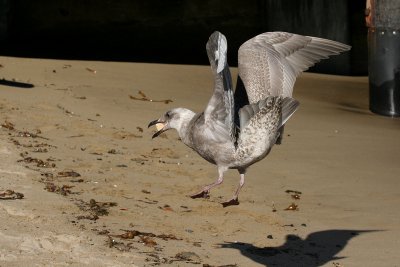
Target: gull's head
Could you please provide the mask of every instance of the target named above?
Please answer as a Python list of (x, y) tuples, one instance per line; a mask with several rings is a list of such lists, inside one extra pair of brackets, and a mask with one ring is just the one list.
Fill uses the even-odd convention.
[(148, 127), (155, 125), (158, 131), (151, 137), (153, 138), (157, 137), (162, 133), (170, 129), (176, 129), (181, 138), (184, 132), (188, 123), (193, 118), (195, 114), (193, 111), (183, 108), (176, 108), (166, 112), (162, 117), (149, 123)]

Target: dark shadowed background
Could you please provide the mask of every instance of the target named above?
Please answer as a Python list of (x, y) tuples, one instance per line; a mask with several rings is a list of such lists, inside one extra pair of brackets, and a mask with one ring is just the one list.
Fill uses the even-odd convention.
[(124, 61), (193, 64), (209, 64), (205, 51), (205, 44), (210, 34), (217, 29), (227, 36), (229, 47), (229, 64), (233, 66), (237, 65), (237, 50), (241, 43), (260, 33), (268, 31), (284, 31), (326, 38), (339, 41), (354, 46), (350, 52), (322, 62), (315, 67), (312, 71), (327, 73), (361, 75), (367, 74), (367, 29), (364, 24), (365, 0), (241, 0), (223, 0), (219, 1), (205, 0), (171, 0), (167, 1), (107, 0), (0, 0), (0, 55), (30, 57)]

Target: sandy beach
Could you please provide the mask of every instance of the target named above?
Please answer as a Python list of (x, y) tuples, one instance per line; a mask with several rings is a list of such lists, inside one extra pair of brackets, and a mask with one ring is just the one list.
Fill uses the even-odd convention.
[[(300, 107), (287, 124), (282, 145), (274, 147), (267, 158), (251, 167), (246, 176), (246, 183), (239, 197), (240, 205), (223, 208), (221, 202), (231, 197), (239, 181), (239, 176), (235, 170), (227, 171), (224, 183), (212, 191), (210, 199), (192, 199), (187, 196), (216, 179), (217, 169), (180, 142), (176, 133), (171, 130), (156, 139), (150, 139), (155, 129), (147, 129), (147, 124), (173, 107), (186, 107), (198, 112), (203, 110), (212, 92), (213, 82), (210, 67), (203, 66), (53, 60), (0, 57), (0, 78), (11, 82), (0, 87), (0, 266), (305, 266), (400, 266), (400, 120), (372, 114), (368, 109), (368, 78), (337, 76), (305, 73), (297, 80), (293, 96), (300, 101)], [(22, 84), (33, 84), (33, 88), (15, 87)], [(238, 71), (233, 69), (233, 78)]]

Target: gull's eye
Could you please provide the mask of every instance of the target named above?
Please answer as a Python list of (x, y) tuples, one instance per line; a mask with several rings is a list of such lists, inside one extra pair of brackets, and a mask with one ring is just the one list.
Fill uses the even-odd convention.
[(171, 117), (171, 113), (169, 111), (166, 113), (166, 117), (169, 118)]

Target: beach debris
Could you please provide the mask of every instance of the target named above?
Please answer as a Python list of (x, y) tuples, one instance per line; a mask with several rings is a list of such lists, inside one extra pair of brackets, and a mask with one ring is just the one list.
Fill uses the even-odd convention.
[(162, 208), (160, 205), (159, 209), (161, 209), (165, 211), (175, 211), (169, 206), (171, 205), (165, 204)]
[(143, 133), (144, 130), (142, 130), (144, 129), (138, 126), (136, 128), (139, 132)]
[(267, 235), (268, 240), (269, 239), (273, 239), (273, 236), (271, 235)]
[(199, 264), (201, 263), (201, 259), (200, 258), (196, 253), (192, 252), (180, 252), (175, 255), (175, 259), (178, 261), (184, 261), (189, 262), (195, 264)]
[(8, 189), (2, 192), (0, 192), (0, 200), (11, 200), (20, 199), (24, 198), (24, 194), (17, 192)]
[(165, 241), (170, 240), (183, 240), (181, 239), (176, 237), (175, 235), (171, 234), (159, 234), (161, 235), (156, 235), (156, 237), (161, 239)]
[(40, 153), (47, 153), (48, 151), (48, 149), (44, 148), (36, 148), (31, 152)]
[(294, 203), (292, 203), (292, 204), (288, 206), (285, 210), (297, 211), (298, 209), (298, 205), (297, 205)]
[(192, 209), (188, 208), (190, 207), (185, 206), (181, 205), (183, 206), (179, 206), (183, 209), (185, 209), (181, 212), (192, 212)]
[(84, 182), (84, 179), (71, 179), (73, 180), (69, 180), (69, 182), (76, 183), (80, 183)]
[(17, 136), (20, 137), (24, 137), (37, 138), (38, 136), (37, 134), (31, 133), (27, 131), (22, 131), (18, 132)]
[(125, 233), (118, 235), (111, 235), (111, 236), (120, 238), (125, 239), (133, 239), (138, 236), (140, 237), (141, 236), (152, 237), (159, 238), (166, 241), (167, 240), (180, 240), (182, 239), (178, 239), (175, 235), (171, 234), (163, 234), (157, 235), (153, 233), (147, 232), (143, 232), (136, 230), (125, 230), (124, 229)]
[(60, 194), (64, 196), (68, 196), (67, 195), (72, 193), (70, 189), (74, 187), (75, 186), (66, 185), (62, 185), (61, 187), (50, 182), (47, 182), (45, 185), (45, 190), (49, 191), (47, 192), (52, 192)]
[(287, 225), (283, 225), (283, 227), (294, 227), (294, 224), (285, 224)]
[(116, 165), (116, 167), (124, 168), (129, 167), (125, 164), (120, 164)]
[(276, 212), (277, 210), (275, 207), (275, 205), (276, 204), (272, 203), (272, 212)]
[(64, 171), (58, 172), (57, 176), (58, 175), (60, 177), (80, 177), (81, 175), (79, 173), (72, 170), (68, 171)]
[(114, 133), (113, 132), (113, 137), (117, 139), (123, 140), (126, 139), (138, 138), (142, 138), (144, 136), (133, 134), (135, 133), (131, 133), (126, 131), (119, 131)]
[(147, 190), (143, 189), (141, 192), (145, 194), (151, 194), (151, 192)]
[(69, 68), (71, 68), (73, 66), (69, 64), (64, 64), (62, 68), (64, 69)]
[(117, 206), (117, 202), (98, 202), (94, 199), (90, 199), (88, 203), (82, 200), (77, 200), (79, 201), (75, 203), (81, 210), (89, 212), (92, 217), (96, 217), (108, 215), (109, 213), (108, 209), (111, 207)]
[(138, 92), (139, 96), (140, 95), (139, 97), (134, 97), (136, 96), (129, 95), (130, 99), (142, 101), (155, 102), (161, 102), (167, 104), (172, 103), (170, 102), (174, 102), (170, 99), (164, 100), (156, 100), (148, 98), (140, 89)]
[(65, 113), (69, 115), (69, 116), (73, 116), (75, 115), (74, 112), (67, 109), (59, 104), (57, 104), (57, 108), (58, 108), (64, 112)]
[(291, 198), (296, 200), (300, 200), (302, 192), (295, 190), (288, 190), (284, 191), (288, 194), (291, 194)]
[(144, 245), (149, 247), (153, 247), (157, 245), (157, 242), (152, 239), (151, 237), (147, 236), (140, 236), (140, 240)]
[(116, 241), (115, 239), (110, 236), (108, 236), (107, 244), (109, 248), (115, 248), (119, 250), (120, 251), (124, 252), (128, 252), (132, 249), (137, 249), (132, 245), (134, 244), (130, 243), (124, 244), (126, 243)]
[(132, 158), (131, 161), (133, 161), (139, 164), (144, 165), (146, 161), (149, 161), (147, 159), (137, 158)]
[(6, 120), (5, 121), (5, 122), (0, 125), (2, 126), (0, 127), (5, 128), (9, 130), (14, 130), (14, 126), (15, 126), (13, 123)]
[(98, 233), (96, 234), (101, 235), (105, 235), (110, 233), (110, 231), (106, 229), (99, 231), (96, 229), (93, 230), (98, 231)]
[(117, 153), (116, 149), (111, 149), (106, 153), (113, 154), (117, 154)]
[[(136, 236), (143, 235), (148, 235), (148, 233), (144, 233), (134, 230), (130, 231), (126, 231), (125, 233), (119, 235), (115, 235), (113, 236), (118, 237), (124, 239), (132, 239), (136, 237)], [(152, 235), (150, 236), (154, 236), (156, 235)]]
[(95, 221), (99, 219), (99, 216), (95, 214), (91, 214), (87, 215), (80, 215), (76, 217), (78, 220), (82, 220), (83, 219)]
[(44, 161), (40, 159), (29, 157), (25, 157), (23, 156), (27, 154), (20, 153), (21, 157), (23, 157), (23, 160), (19, 160), (16, 162), (20, 162), (22, 161), (26, 163), (36, 163), (37, 168), (38, 167), (47, 168), (52, 168), (56, 167), (56, 164), (54, 163), (49, 162), (49, 160), (45, 161)]
[(53, 178), (54, 177), (53, 173), (49, 172), (42, 172), (41, 175), (42, 176), (46, 178)]
[(295, 194), (291, 195), (292, 198), (296, 200), (300, 200), (300, 194)]
[(201, 242), (193, 242), (193, 246), (198, 247), (202, 247), (201, 244)]
[(94, 74), (98, 73), (97, 72), (95, 69), (89, 68), (87, 66), (86, 70), (93, 73)]
[(138, 199), (137, 201), (142, 202), (148, 204), (156, 204), (159, 202), (156, 200), (152, 200), (146, 197), (145, 196), (145, 200)]
[(285, 192), (289, 194), (293, 193), (296, 194), (300, 194), (298, 195), (302, 194), (302, 192), (295, 190), (286, 190)]

